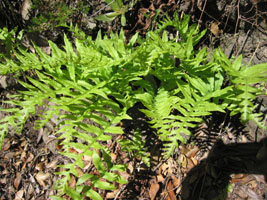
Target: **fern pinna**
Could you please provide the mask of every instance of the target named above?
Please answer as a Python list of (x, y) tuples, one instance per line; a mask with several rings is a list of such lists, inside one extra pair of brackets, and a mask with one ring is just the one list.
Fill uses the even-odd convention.
[[(194, 47), (204, 34), (205, 30), (200, 33), (196, 25), (188, 26), (189, 16), (185, 15), (183, 21), (179, 20), (177, 16), (172, 20), (167, 17), (159, 26), (157, 30), (148, 32), (146, 38), (140, 38), (136, 33), (127, 44), (123, 31), (118, 34), (111, 33), (109, 37), (102, 37), (100, 31), (95, 41), (90, 37), (75, 40), (75, 49), (65, 35), (64, 39), (65, 43), (64, 50), (58, 48), (56, 44), (50, 42), (52, 54), (48, 55), (35, 45), (36, 54), (28, 52), (22, 49), (15, 53), (17, 60), (6, 59), (5, 63), (0, 65), (1, 73), (26, 71), (32, 70), (36, 76), (28, 77), (26, 82), (18, 81), (26, 89), (13, 96), (6, 103), (13, 105), (12, 108), (0, 110), (11, 114), (0, 120), (0, 130), (1, 142), (12, 125), (19, 133), (29, 116), (36, 114), (36, 106), (43, 106), (48, 107), (38, 114), (40, 119), (35, 124), (37, 129), (42, 128), (53, 116), (57, 116), (56, 134), (63, 147), (60, 153), (71, 159), (71, 163), (58, 166), (64, 169), (57, 173), (60, 178), (55, 186), (59, 194), (53, 199), (63, 199), (64, 194), (74, 199), (82, 199), (86, 197), (93, 199), (102, 199), (99, 191), (116, 189), (114, 183), (123, 184), (127, 181), (117, 172), (125, 170), (125, 166), (112, 162), (109, 149), (104, 145), (116, 135), (124, 132), (118, 124), (124, 119), (130, 119), (126, 111), (139, 101), (146, 107), (140, 110), (150, 119), (148, 123), (157, 130), (158, 136), (164, 143), (165, 156), (169, 157), (180, 142), (186, 142), (191, 134), (190, 130), (202, 122), (203, 117), (209, 115), (214, 111), (225, 112), (226, 108), (233, 114), (241, 113), (243, 121), (254, 120), (262, 126), (259, 116), (253, 112), (255, 107), (252, 102), (262, 91), (250, 85), (259, 82), (264, 82), (266, 77), (266, 64), (257, 65), (246, 68), (241, 67), (241, 57), (237, 58), (233, 63), (227, 59), (221, 50), (217, 50), (208, 62), (206, 48), (195, 52)], [(119, 140), (124, 150), (142, 156), (145, 163), (149, 166), (149, 161), (144, 150), (144, 143), (136, 141), (141, 139), (141, 133), (136, 131), (133, 141)], [(176, 36), (171, 39), (165, 30), (167, 26), (173, 26), (177, 31)], [(97, 173), (88, 173), (85, 160), (89, 161)], [(75, 188), (68, 186), (72, 177), (76, 177), (76, 184)], [(224, 86), (225, 79), (228, 75), (231, 84)], [(82, 174), (77, 172), (82, 170)]]

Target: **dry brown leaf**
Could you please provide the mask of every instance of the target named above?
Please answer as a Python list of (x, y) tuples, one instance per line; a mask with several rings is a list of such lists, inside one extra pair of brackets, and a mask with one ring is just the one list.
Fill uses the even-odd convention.
[(167, 163), (163, 163), (160, 167), (159, 170), (159, 174), (164, 173), (168, 167)]
[(0, 184), (4, 184), (3, 185), (7, 183), (7, 179), (6, 178), (2, 178), (1, 180), (0, 178)]
[(195, 157), (196, 154), (199, 150), (200, 149), (196, 146), (194, 146), (194, 148), (190, 150), (186, 153), (186, 156), (190, 158)]
[(164, 181), (164, 177), (160, 174), (158, 175), (157, 176), (157, 181), (159, 182), (163, 182)]
[(92, 161), (92, 157), (90, 156), (84, 155), (82, 159), (84, 161), (91, 162)]
[(26, 152), (24, 150), (21, 154), (20, 160), (25, 160), (26, 156)]
[(80, 178), (83, 174), (84, 174), (81, 168), (77, 167), (75, 169), (79, 175)]
[(20, 147), (22, 147), (26, 148), (27, 146), (27, 142), (24, 140), (23, 140), (20, 145)]
[(76, 180), (74, 176), (72, 175), (71, 174), (71, 178), (69, 182), (69, 187), (72, 187), (70, 188), (75, 189), (76, 184)]
[(198, 165), (198, 160), (194, 157), (191, 158), (191, 159), (195, 167), (196, 166)]
[(0, 85), (5, 89), (7, 87), (6, 76), (0, 76)]
[(219, 23), (218, 22), (214, 22), (211, 24), (210, 31), (211, 31), (213, 35), (218, 36), (220, 32), (219, 25), (218, 27)]
[(27, 195), (31, 195), (34, 191), (34, 188), (32, 184), (31, 183), (28, 187), (27, 191)]
[(45, 186), (45, 182), (44, 181), (48, 179), (50, 177), (50, 173), (44, 173), (40, 171), (40, 172), (37, 173), (35, 177), (37, 181), (40, 185), (44, 187)]
[(5, 160), (9, 160), (15, 156), (15, 152), (9, 152), (7, 153), (3, 156), (4, 161)]
[(185, 155), (184, 154), (180, 154), (178, 158), (178, 161), (179, 165), (183, 167), (184, 168), (188, 167), (187, 166), (187, 159)]
[(149, 190), (149, 195), (151, 200), (154, 200), (157, 194), (157, 192), (158, 192), (160, 187), (158, 183), (152, 183)]
[(113, 199), (117, 196), (116, 195), (119, 191), (120, 190), (115, 190), (111, 192), (108, 192), (105, 197), (107, 199)]
[(255, 180), (252, 180), (246, 184), (251, 186), (251, 187), (256, 189), (258, 186), (258, 182)]
[(73, 148), (69, 148), (69, 152), (72, 153), (79, 154), (77, 150)]
[(49, 168), (56, 169), (57, 165), (58, 160), (57, 162), (57, 160), (54, 160), (52, 161), (46, 165), (46, 168), (49, 169)]
[(25, 162), (22, 167), (21, 169), (22, 171), (26, 168), (27, 164), (26, 162)]
[(134, 163), (133, 162), (129, 162), (128, 165), (128, 166), (127, 170), (128, 168), (127, 172), (128, 170), (130, 174), (132, 174), (134, 170)]
[(19, 186), (21, 182), (21, 179), (22, 177), (20, 173), (18, 173), (17, 172), (16, 177), (14, 181), (14, 186), (18, 191)]
[(167, 188), (168, 196), (168, 200), (178, 200), (176, 198), (176, 194), (175, 196), (173, 185), (171, 179), (168, 183)]
[(26, 158), (26, 162), (31, 162), (33, 160), (34, 156), (31, 152), (28, 154), (27, 160)]
[(194, 163), (193, 162), (190, 158), (187, 158), (187, 169), (185, 170), (189, 171), (194, 167), (195, 167)]
[(15, 195), (15, 200), (22, 200), (24, 192), (23, 189), (19, 190)]
[(22, 163), (22, 161), (20, 160), (18, 161), (13, 164), (17, 167), (21, 165)]
[(21, 14), (22, 19), (24, 20), (28, 20), (30, 16), (30, 12), (32, 4), (31, 0), (24, 0), (22, 4), (20, 12)]
[(174, 170), (177, 163), (176, 164), (176, 160), (175, 162), (173, 158), (169, 158), (167, 162), (168, 162), (168, 174), (166, 175), (170, 175), (174, 173)]
[(10, 173), (6, 168), (0, 173), (3, 175), (9, 174)]
[(181, 179), (174, 176), (171, 176), (173, 183), (174, 187), (176, 188), (180, 186), (181, 184)]
[(117, 155), (111, 152), (111, 161), (114, 162), (116, 161)]
[(7, 151), (10, 147), (11, 145), (10, 144), (10, 140), (5, 140), (3, 144), (2, 149), (3, 151)]
[(41, 162), (42, 163), (37, 163), (35, 167), (36, 170), (41, 171), (43, 170), (43, 163)]
[(242, 184), (247, 184), (251, 181), (254, 180), (254, 177), (246, 174), (237, 174), (233, 176), (232, 181), (233, 183), (237, 183), (238, 182)]

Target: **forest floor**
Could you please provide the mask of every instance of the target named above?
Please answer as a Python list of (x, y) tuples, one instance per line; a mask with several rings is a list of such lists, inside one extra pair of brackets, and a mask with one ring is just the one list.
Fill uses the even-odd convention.
[[(128, 179), (128, 183), (117, 190), (107, 192), (99, 191), (104, 199), (160, 199), (177, 200), (182, 199), (195, 200), (199, 199), (210, 200), (243, 200), (247, 199), (260, 200), (267, 199), (267, 147), (266, 130), (261, 130), (252, 122), (242, 125), (239, 121), (238, 116), (232, 117), (216, 113), (207, 119), (195, 130), (189, 144), (180, 145), (170, 159), (163, 159), (161, 150), (162, 144), (158, 140), (154, 130), (149, 127), (143, 114), (137, 110), (143, 106), (138, 104), (128, 112), (133, 120), (122, 121), (122, 126), (127, 135), (137, 129), (141, 129), (147, 142), (146, 146), (150, 152), (151, 166), (147, 167), (139, 160), (126, 154), (118, 147), (114, 148), (113, 161), (120, 161), (127, 165), (128, 169), (123, 176)], [(168, 13), (170, 17), (176, 14), (180, 16), (187, 14), (191, 15), (191, 22), (199, 24), (200, 29), (208, 29), (207, 33), (196, 47), (197, 50), (207, 46), (210, 52), (219, 47), (223, 49), (228, 58), (243, 55), (244, 63), (259, 64), (267, 61), (267, 1), (263, 0), (212, 0), (166, 0), (158, 0), (152, 1), (140, 0), (126, 12), (126, 23), (123, 29), (128, 39), (137, 32), (144, 37), (148, 30), (154, 29), (160, 19)], [(53, 135), (53, 125), (49, 128), (44, 128), (38, 131), (33, 129), (34, 116), (25, 124), (22, 134), (9, 134), (5, 139), (0, 155), (0, 200), (18, 199), (33, 200), (46, 200), (56, 192), (52, 189), (53, 184), (58, 178), (54, 173), (58, 171), (57, 165), (67, 162), (66, 158), (58, 153), (60, 147)], [(87, 14), (81, 13), (72, 16), (71, 21), (87, 34), (95, 37), (99, 29), (104, 33), (117, 32), (122, 28), (119, 17), (110, 22), (95, 21), (94, 16), (109, 12), (110, 8), (100, 0), (88, 1), (90, 9)], [(53, 41), (60, 45), (63, 41), (64, 28), (43, 29), (40, 35), (28, 34), (25, 40), (40, 40), (40, 37)], [(10, 77), (1, 77), (1, 100), (5, 99), (9, 93), (16, 93), (16, 82)], [(263, 119), (266, 120), (267, 104), (267, 96), (262, 96), (257, 99), (258, 108), (263, 114)], [(26, 28), (31, 26), (30, 22), (23, 24)], [(70, 1), (66, 1), (69, 6), (76, 6)], [(50, 27), (55, 23), (51, 21)], [(2, 27), (6, 24), (1, 22)], [(0, 112), (0, 117), (4, 116)]]

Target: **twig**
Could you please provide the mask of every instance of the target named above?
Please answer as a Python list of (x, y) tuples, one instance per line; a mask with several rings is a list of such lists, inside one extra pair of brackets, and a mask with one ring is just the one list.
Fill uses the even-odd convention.
[(112, 1), (100, 9), (90, 16), (91, 17), (95, 16), (96, 15), (101, 11), (103, 10), (115, 1), (116, 0), (112, 0)]
[(123, 185), (117, 193), (114, 199), (115, 200), (119, 197), (120, 193), (125, 189), (126, 185)]
[(239, 9), (240, 5), (240, 0), (238, 0), (237, 7), (237, 11), (238, 15), (237, 13), (237, 19), (235, 27), (235, 31), (234, 34), (236, 34), (238, 25), (239, 24), (240, 14), (240, 7)]
[(236, 55), (237, 56), (240, 54), (243, 49), (244, 46), (250, 33), (251, 29), (250, 28), (246, 35), (245, 40), (243, 42)]
[(204, 5), (202, 9), (200, 17), (198, 21), (198, 27), (199, 27), (201, 19), (202, 19), (203, 13), (205, 9), (207, 0), (205, 0)]
[(252, 61), (253, 57), (254, 58), (257, 51), (260, 45), (260, 44), (259, 42), (254, 52), (253, 53), (253, 54), (248, 63), (248, 65), (250, 65)]

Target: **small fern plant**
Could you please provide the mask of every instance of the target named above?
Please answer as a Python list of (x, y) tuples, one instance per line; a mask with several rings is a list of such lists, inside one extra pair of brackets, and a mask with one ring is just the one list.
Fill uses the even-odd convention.
[[(74, 45), (64, 36), (64, 49), (60, 49), (56, 44), (50, 42), (52, 54), (48, 55), (35, 45), (36, 53), (31, 53), (19, 48), (15, 54), (16, 60), (7, 58), (5, 64), (0, 64), (1, 73), (19, 73), (23, 71), (34, 71), (35, 77), (26, 77), (26, 81), (17, 80), (25, 89), (10, 97), (5, 103), (12, 105), (8, 109), (1, 108), (1, 112), (10, 113), (0, 120), (0, 128), (1, 142), (12, 126), (17, 132), (23, 131), (23, 125), (30, 116), (38, 114), (39, 119), (35, 124), (35, 129), (40, 129), (48, 123), (54, 115), (58, 120), (55, 132), (62, 146), (61, 154), (69, 158), (71, 162), (60, 166), (62, 170), (56, 174), (60, 177), (54, 188), (59, 192), (52, 199), (63, 199), (67, 196), (73, 199), (82, 199), (86, 197), (97, 200), (103, 198), (101, 190), (113, 190), (121, 184), (126, 184), (126, 180), (120, 175), (120, 171), (125, 171), (126, 167), (121, 163), (113, 163), (110, 150), (107, 144), (117, 135), (124, 133), (119, 123), (123, 120), (132, 118), (126, 112), (138, 102), (142, 103), (145, 108), (140, 110), (149, 118), (148, 123), (157, 130), (158, 136), (164, 143), (164, 151), (165, 157), (170, 157), (181, 141), (185, 143), (191, 134), (191, 130), (203, 121), (203, 117), (210, 115), (214, 112), (225, 112), (228, 108), (232, 115), (241, 114), (243, 121), (253, 120), (262, 127), (266, 127), (260, 120), (259, 114), (255, 114), (253, 100), (260, 94), (265, 93), (251, 84), (260, 82), (265, 83), (266, 79), (267, 65), (261, 64), (248, 67), (242, 66), (242, 58), (238, 57), (234, 62), (229, 61), (220, 49), (214, 52), (211, 59), (207, 59), (208, 54), (205, 48), (199, 51), (194, 50), (194, 45), (198, 43), (205, 33), (199, 31), (196, 25), (189, 26), (189, 16), (185, 15), (181, 22), (176, 15), (172, 21), (168, 16), (161, 22), (157, 30), (148, 32), (146, 38), (140, 38), (137, 33), (127, 43), (122, 30), (119, 34), (111, 33), (109, 37), (103, 36), (100, 31), (94, 41), (90, 36), (77, 39)], [(144, 162), (149, 165), (148, 155), (145, 150), (144, 144), (141, 140), (141, 133), (137, 130), (132, 141), (118, 140), (123, 150), (135, 156), (141, 156)], [(165, 29), (171, 25), (178, 33), (175, 38), (169, 39), (169, 34)], [(45, 106), (41, 113), (37, 113), (38, 106)], [(70, 181), (74, 178), (76, 182), (76, 186), (70, 186)], [(225, 86), (226, 76), (231, 83)], [(87, 165), (89, 159), (91, 164), (90, 171)]]

